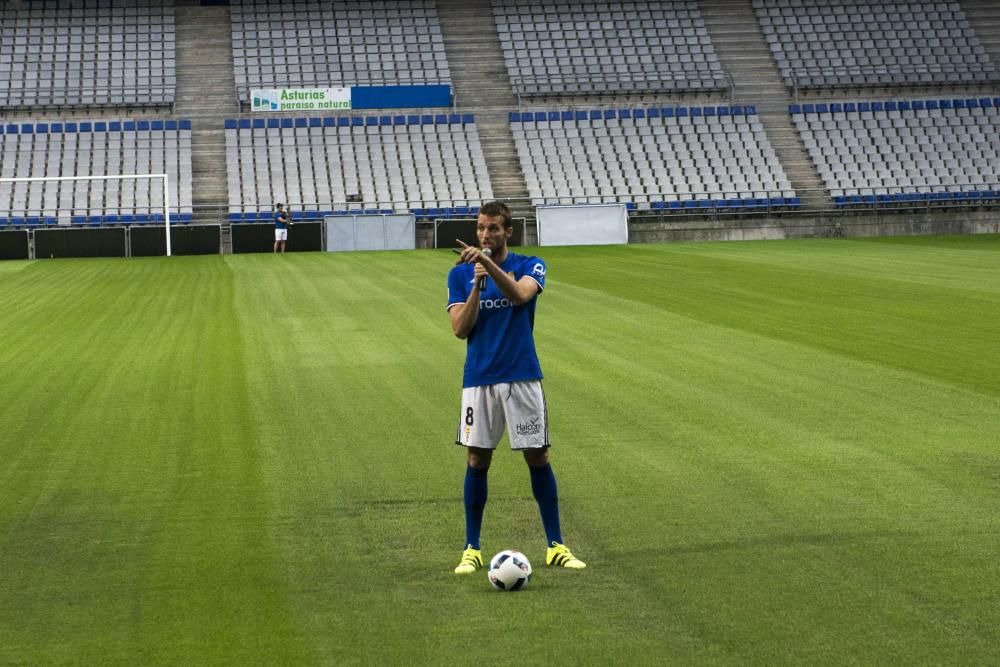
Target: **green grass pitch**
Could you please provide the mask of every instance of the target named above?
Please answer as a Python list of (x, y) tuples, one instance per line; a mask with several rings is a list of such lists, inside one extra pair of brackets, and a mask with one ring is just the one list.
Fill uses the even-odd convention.
[(0, 262), (0, 664), (789, 664), (989, 664), (1000, 655), (1000, 237), (761, 242), (532, 249), (548, 260), (550, 279), (537, 311), (536, 335), (549, 403), (565, 540), (590, 566), (584, 572), (552, 571), (543, 566), (544, 538), (523, 460), (506, 450), (494, 460), (483, 538), (485, 552), (520, 548), (536, 567), (532, 584), (518, 595), (493, 592), (483, 573), (464, 579), (451, 574), (463, 546), (463, 451), (453, 445), (465, 344), (452, 336), (443, 303), (451, 253), (443, 251)]

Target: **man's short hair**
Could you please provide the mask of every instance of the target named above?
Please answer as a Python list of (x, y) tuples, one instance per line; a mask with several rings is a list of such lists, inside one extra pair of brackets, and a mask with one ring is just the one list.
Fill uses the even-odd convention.
[(498, 201), (491, 201), (482, 205), (479, 211), (479, 215), (485, 215), (490, 217), (503, 216), (504, 220), (503, 226), (506, 228), (512, 227), (512, 215), (508, 206), (502, 202)]
[(275, 207), (279, 209), (283, 207), (285, 205), (282, 203), (277, 203), (276, 202)]

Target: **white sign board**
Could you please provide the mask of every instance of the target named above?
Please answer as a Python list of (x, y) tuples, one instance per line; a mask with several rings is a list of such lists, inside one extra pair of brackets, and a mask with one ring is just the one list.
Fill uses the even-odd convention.
[(351, 109), (352, 100), (350, 87), (343, 88), (321, 88), (251, 89), (251, 110), (255, 112), (272, 111), (314, 111)]
[(602, 204), (597, 205), (541, 206), (536, 207), (538, 246), (589, 245), (628, 244), (628, 226), (627, 210), (625, 204)]
[(411, 214), (389, 214), (387, 215), (361, 215), (331, 216), (324, 218), (327, 230), (326, 251), (398, 250), (416, 249), (415, 215)]

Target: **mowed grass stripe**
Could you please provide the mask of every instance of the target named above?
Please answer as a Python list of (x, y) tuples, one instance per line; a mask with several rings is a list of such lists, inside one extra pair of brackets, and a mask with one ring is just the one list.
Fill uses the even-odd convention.
[[(87, 436), (65, 460), (49, 445), (21, 455), (13, 491), (0, 484), (0, 569), (28, 576), (0, 580), (4, 594), (20, 595), (19, 614), (0, 612), (1, 658), (30, 663), (71, 654), (162, 662), (229, 656), (277, 662), (396, 663), (676, 662), (989, 661), (1000, 622), (988, 592), (996, 588), (1000, 462), (994, 443), (1000, 420), (993, 380), (998, 355), (972, 335), (951, 337), (945, 363), (933, 351), (941, 335), (996, 328), (993, 238), (902, 243), (806, 242), (537, 249), (549, 264), (549, 285), (538, 308), (537, 331), (551, 413), (566, 539), (592, 566), (581, 574), (545, 570), (541, 529), (524, 466), (515, 453), (499, 452), (491, 479), (484, 548), (522, 548), (536, 566), (535, 582), (519, 595), (493, 594), (482, 575), (466, 580), (450, 574), (461, 550), (463, 453), (452, 444), (464, 352), (443, 309), (450, 252), (422, 252), (229, 257), (109, 262), (77, 300), (142, 268), (197, 299), (135, 309), (146, 323), (184, 322), (163, 354), (188, 370), (166, 373), (163, 358), (144, 366), (135, 354), (118, 352), (175, 388), (142, 395), (119, 358), (70, 385), (123, 384), (149, 416), (126, 418), (109, 402), (97, 405), (113, 439), (166, 439), (169, 428), (184, 433), (184, 441), (132, 450)], [(104, 481), (103, 493), (130, 525), (91, 521), (71, 536), (98, 535), (121, 548), (91, 546), (87, 563), (52, 558), (44, 575), (25, 554), (51, 535), (57, 545), (68, 539), (16, 505), (21, 496), (51, 496), (82, 488), (94, 507), (93, 469), (129, 469)], [(40, 262), (2, 276), (4, 294), (26, 274), (90, 270), (87, 262)], [(183, 386), (204, 403), (184, 419), (170, 416)], [(126, 326), (122, 350), (135, 350), (148, 334)], [(117, 577), (70, 585), (110, 562)], [(82, 501), (50, 503), (50, 516), (72, 516)], [(48, 614), (70, 630), (24, 623)], [(32, 296), (54, 299), (74, 281)], [(14, 370), (14, 381), (33, 391), (37, 383)], [(23, 326), (20, 311), (5, 313), (9, 327)], [(903, 352), (880, 340), (905, 340)], [(29, 409), (20, 397), (7, 411)]]
[[(990, 360), (993, 356), (1000, 277), (993, 266), (1000, 247), (993, 237), (985, 237), (976, 250), (940, 248), (948, 239), (935, 239), (933, 247), (943, 254), (936, 267), (924, 248), (914, 243), (895, 245), (886, 243), (799, 241), (782, 250), (781, 243), (709, 244), (686, 246), (646, 246), (622, 248), (606, 256), (612, 266), (589, 267), (586, 258), (598, 250), (586, 250), (581, 259), (564, 267), (563, 278), (572, 283), (601, 281), (609, 293), (670, 310), (678, 314), (779, 339), (800, 343), (946, 380), (996, 396), (1000, 394), (1000, 374), (978, 373), (965, 362), (971, 357)], [(916, 276), (924, 273), (938, 276), (921, 281)]]
[[(27, 299), (41, 301), (17, 326), (33, 355), (9, 360), (19, 368), (16, 402), (3, 409), (17, 426), (3, 448), (19, 464), (5, 476), (4, 529), (5, 580), (4, 626), (22, 630), (3, 643), (12, 657), (29, 648), (54, 661), (93, 659), (193, 660), (195, 656), (223, 659), (272, 651), (295, 657), (294, 632), (272, 634), (286, 619), (275, 589), (271, 545), (258, 529), (263, 512), (255, 438), (248, 419), (241, 349), (232, 310), (232, 281), (221, 259), (177, 258), (171, 260), (44, 262), (21, 274)], [(277, 635), (284, 642), (279, 651), (272, 643)]]

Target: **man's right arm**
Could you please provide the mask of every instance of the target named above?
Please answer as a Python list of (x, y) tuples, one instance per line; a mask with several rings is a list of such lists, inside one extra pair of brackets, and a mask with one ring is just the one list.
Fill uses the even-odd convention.
[(466, 301), (462, 303), (451, 306), (449, 310), (453, 331), (456, 337), (462, 339), (466, 339), (474, 327), (478, 316), (480, 291), (476, 282), (473, 286)]

